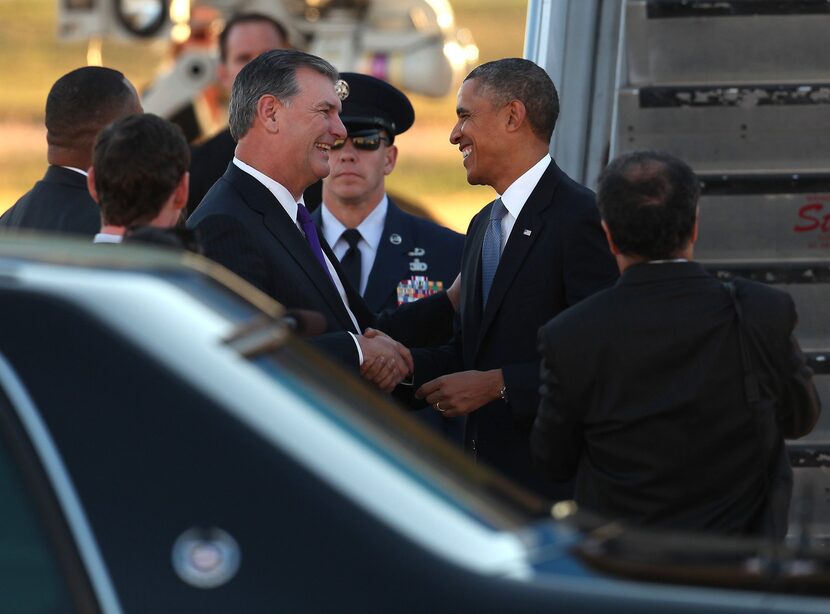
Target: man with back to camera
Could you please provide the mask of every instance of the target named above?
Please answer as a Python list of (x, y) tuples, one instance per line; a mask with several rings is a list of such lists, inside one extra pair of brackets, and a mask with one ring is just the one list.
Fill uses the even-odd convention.
[[(598, 201), (608, 242), (623, 274), (617, 284), (557, 316), (539, 332), (543, 360), (543, 396), (532, 434), (533, 456), (548, 477), (561, 480), (576, 477), (576, 501), (586, 509), (638, 525), (733, 534), (768, 534), (782, 537), (786, 532), (786, 509), (779, 509), (777, 526), (768, 524), (766, 501), (778, 479), (791, 488), (792, 474), (781, 437), (800, 437), (812, 431), (821, 409), (810, 371), (793, 336), (797, 313), (788, 294), (761, 284), (737, 278), (731, 288), (709, 275), (692, 257), (698, 230), (699, 183), (692, 170), (676, 157), (660, 152), (633, 152), (613, 160), (599, 178)], [(745, 384), (745, 372), (750, 372), (756, 385)]]
[[(464, 240), (463, 236), (433, 222), (402, 211), (386, 194), (385, 179), (395, 168), (398, 150), (394, 143), (395, 136), (409, 130), (415, 119), (413, 107), (405, 94), (393, 86), (374, 77), (353, 73), (340, 73), (350, 92), (342, 104), (341, 119), (348, 133), (348, 138), (335, 144), (330, 155), (331, 172), (323, 181), (323, 204), (311, 214), (319, 230), (334, 252), (353, 287), (359, 291), (372, 311), (379, 312), (450, 286), (459, 272)], [(454, 441), (461, 442), (462, 421), (428, 412), (418, 412), (418, 416)], [(452, 335), (452, 321), (448, 319), (443, 325), (422, 331), (424, 345), (446, 343)]]
[(561, 311), (614, 282), (619, 273), (603, 236), (593, 193), (564, 174), (547, 153), (558, 113), (558, 95), (546, 71), (526, 59), (510, 58), (480, 65), (467, 76), (458, 92), (457, 119), (449, 140), (459, 147), (469, 183), (489, 185), (501, 196), (473, 218), (466, 236), (461, 276), (460, 328), (452, 345), (432, 351), (432, 358), (415, 372), (418, 395), (447, 416), (466, 416), (465, 445), (470, 454), (539, 494), (557, 499), (569, 496), (569, 490), (540, 480), (531, 463), (529, 434), (539, 402), (539, 359), (536, 342), (537, 329)]
[[(218, 68), (218, 80), (226, 92), (230, 93), (234, 79), (241, 69), (254, 58), (267, 51), (288, 47), (288, 34), (284, 26), (272, 17), (259, 13), (240, 13), (229, 19), (218, 38), (220, 61)], [(187, 215), (191, 214), (211, 187), (222, 175), (233, 158), (236, 144), (228, 128), (226, 128), (201, 144), (193, 147), (190, 174), (190, 191), (187, 207)]]
[(359, 368), (364, 377), (389, 391), (412, 372), (412, 358), (407, 348), (385, 336), (369, 338), (360, 333), (370, 326), (379, 326), (398, 338), (423, 328), (423, 319), (452, 317), (452, 307), (444, 292), (424, 300), (421, 310), (377, 318), (346, 279), (335, 256), (320, 238), (302, 199), (303, 189), (329, 174), (329, 157), (332, 145), (348, 136), (339, 116), (341, 101), (334, 87), (339, 75), (332, 65), (320, 58), (294, 50), (274, 50), (261, 55), (243, 68), (234, 82), (230, 105), (230, 130), (238, 143), (235, 158), (188, 221), (188, 226), (200, 232), (205, 255), (220, 263), (289, 308), (311, 309), (320, 312), (328, 323), (326, 333), (310, 341), (345, 364)]
[(93, 143), (100, 129), (120, 117), (142, 112), (138, 96), (132, 84), (118, 71), (108, 68), (90, 66), (76, 69), (59, 78), (52, 87), (47, 97), (45, 115), (48, 148), (47, 157), (49, 167), (42, 179), (0, 218), (0, 228), (53, 232), (91, 238), (100, 230), (100, 211), (87, 189), (87, 170), (91, 164)]
[(187, 198), (190, 151), (181, 129), (170, 122), (152, 114), (140, 114), (123, 118), (104, 128), (95, 141), (92, 164), (89, 169), (88, 182), (89, 192), (100, 208), (100, 231), (94, 238), (95, 243), (120, 243), (127, 229), (134, 226), (150, 226), (160, 228), (171, 228), (176, 225)]

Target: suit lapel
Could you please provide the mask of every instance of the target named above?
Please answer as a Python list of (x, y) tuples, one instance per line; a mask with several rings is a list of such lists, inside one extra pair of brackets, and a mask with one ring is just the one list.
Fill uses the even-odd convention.
[[(354, 327), (341, 298), (330, 278), (320, 265), (306, 240), (294, 222), (270, 191), (256, 179), (231, 164), (228, 171), (231, 175), (230, 179), (243, 196), (248, 206), (262, 214), (265, 227), (282, 245), (287, 253), (305, 273), (336, 316), (343, 329), (353, 331)], [(325, 246), (325, 239), (320, 242)], [(329, 250), (329, 258), (333, 257)]]
[[(514, 225), (507, 243), (500, 259), (491, 288), (486, 308), (483, 314), (476, 345), (476, 351), (511, 288), (513, 282), (544, 227), (542, 212), (552, 204), (552, 196), (559, 181), (561, 173), (552, 160), (548, 167), (524, 205)], [(478, 289), (479, 305), (481, 300), (481, 278), (480, 271), (481, 249), (479, 244), (478, 255), (479, 269), (475, 278)], [(489, 218), (489, 207), (486, 212)], [(486, 229), (486, 223), (481, 227)]]
[[(390, 295), (395, 295), (393, 303), (396, 303), (397, 286), (403, 279), (401, 272), (408, 270), (409, 262), (409, 253), (414, 247), (411, 228), (408, 222), (397, 207), (389, 200), (384, 227), (364, 294), (367, 303), (377, 310), (390, 299)], [(389, 238), (396, 234), (401, 240), (399, 244), (394, 244)]]

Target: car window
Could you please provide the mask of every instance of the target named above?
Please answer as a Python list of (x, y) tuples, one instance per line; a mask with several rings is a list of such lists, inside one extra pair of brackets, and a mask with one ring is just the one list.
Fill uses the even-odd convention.
[(509, 529), (525, 526), (530, 521), (548, 517), (549, 507), (545, 502), (491, 471), (468, 462), (458, 450), (411, 419), (403, 408), (397, 406), (305, 345), (301, 339), (291, 336), (279, 350), (261, 355), (253, 361), (266, 374), (303, 395), (310, 404), (377, 453), (399, 467), (437, 495), (488, 526)]
[(0, 594), (0, 611), (8, 614), (64, 612), (73, 610), (72, 601), (60, 571), (56, 557), (50, 547), (46, 531), (39, 519), (34, 500), (25, 483), (22, 469), (13, 460), (9, 444), (9, 434), (2, 424), (10, 419), (7, 413), (10, 409), (7, 400), (0, 394), (0, 413), (5, 413), (0, 423)]

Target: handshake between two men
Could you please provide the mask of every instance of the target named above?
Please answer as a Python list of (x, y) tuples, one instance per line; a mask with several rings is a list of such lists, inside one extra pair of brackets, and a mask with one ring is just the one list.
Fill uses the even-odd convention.
[(372, 383), (385, 392), (391, 392), (402, 382), (412, 377), (414, 373), (414, 363), (410, 350), (402, 344), (377, 329), (367, 328), (363, 336), (357, 337), (363, 357), (363, 361), (360, 367), (361, 376)]
[[(362, 336), (357, 337), (364, 358), (360, 368), (361, 376), (386, 392), (391, 392), (401, 383), (414, 383), (414, 362), (411, 351), (403, 344), (376, 328), (368, 327)], [(442, 345), (449, 342), (452, 329), (452, 315), (459, 309), (461, 277), (459, 273), (446, 292), (446, 296), (452, 308), (450, 312), (427, 307), (427, 303), (414, 302), (404, 307), (411, 314), (420, 312), (419, 317), (405, 319), (405, 327), (396, 329), (395, 336), (399, 331), (406, 333), (405, 343), (420, 346), (431, 346)], [(417, 394), (419, 399), (426, 395)]]

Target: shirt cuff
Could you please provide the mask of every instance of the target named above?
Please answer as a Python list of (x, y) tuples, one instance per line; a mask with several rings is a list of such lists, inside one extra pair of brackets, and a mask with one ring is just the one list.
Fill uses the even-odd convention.
[(413, 373), (399, 383), (400, 386), (406, 386), (410, 387), (414, 386), (414, 373)]
[(362, 366), (364, 359), (360, 345), (357, 337), (354, 333), (348, 332), (352, 337), (356, 347), (358, 355), (359, 362), (359, 366)]

